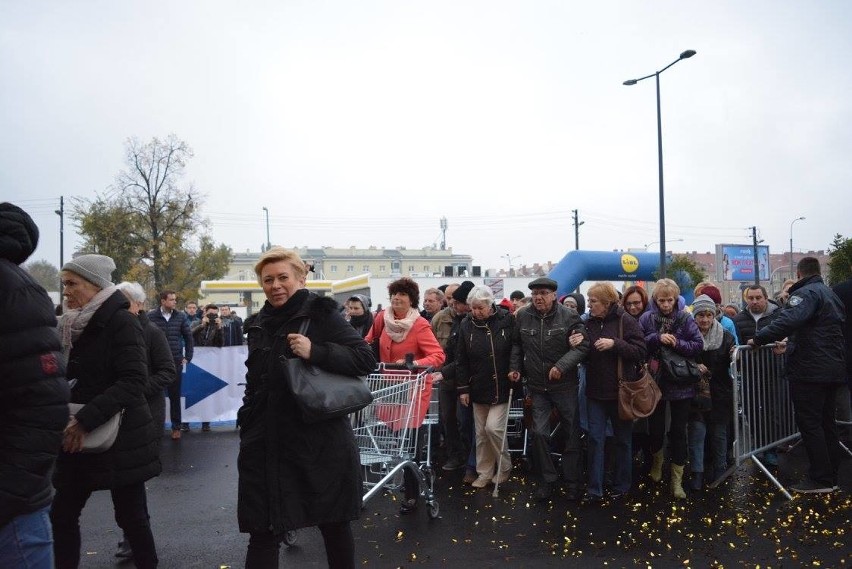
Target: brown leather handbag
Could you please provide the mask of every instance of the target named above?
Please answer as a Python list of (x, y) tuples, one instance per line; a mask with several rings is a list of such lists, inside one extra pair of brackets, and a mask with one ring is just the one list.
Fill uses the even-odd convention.
[[(662, 396), (661, 392), (656, 382), (650, 373), (646, 364), (642, 366), (643, 375), (640, 379), (633, 381), (624, 381), (622, 357), (618, 356), (618, 403), (619, 417), (623, 420), (634, 420), (650, 416), (654, 411)], [(623, 340), (623, 314), (619, 327), (619, 337)]]

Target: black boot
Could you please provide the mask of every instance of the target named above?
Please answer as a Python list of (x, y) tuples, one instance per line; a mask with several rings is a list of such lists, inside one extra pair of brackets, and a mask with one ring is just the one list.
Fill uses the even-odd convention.
[(703, 484), (703, 472), (693, 472), (690, 481), (689, 486), (692, 491), (701, 491)]

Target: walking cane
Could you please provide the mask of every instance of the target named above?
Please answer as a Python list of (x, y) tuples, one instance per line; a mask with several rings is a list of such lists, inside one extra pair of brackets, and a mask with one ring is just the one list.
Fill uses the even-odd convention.
[(510, 387), (509, 393), (507, 414), (504, 424), (504, 431), (498, 460), (497, 477), (492, 495), (496, 499), (499, 494), (499, 487), (502, 468), (503, 451), (505, 447), (508, 427), (509, 413), (512, 404), (513, 388)]

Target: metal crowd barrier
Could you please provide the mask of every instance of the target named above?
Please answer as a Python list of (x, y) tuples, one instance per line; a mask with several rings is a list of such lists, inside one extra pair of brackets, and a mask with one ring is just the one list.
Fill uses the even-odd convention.
[(730, 375), (734, 383), (733, 398), (733, 419), (734, 435), (733, 450), (735, 462), (720, 478), (712, 483), (713, 488), (723, 481), (745, 462), (751, 460), (788, 499), (792, 499), (791, 495), (761, 460), (762, 453), (798, 439), (799, 435), (795, 422), (792, 402), (789, 393), (789, 387), (784, 374), (786, 355), (773, 353), (774, 343), (762, 347), (736, 346), (731, 356)]

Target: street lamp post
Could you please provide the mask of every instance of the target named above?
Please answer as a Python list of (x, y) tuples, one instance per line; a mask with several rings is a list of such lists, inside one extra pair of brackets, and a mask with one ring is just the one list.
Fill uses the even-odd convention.
[[(60, 196), (60, 206), (58, 210), (55, 210), (55, 213), (59, 216), (60, 220), (60, 272), (62, 267), (64, 264), (64, 212), (65, 214), (64, 205), (64, 196)], [(59, 290), (61, 299), (62, 290), (63, 288), (62, 283), (60, 277)]]
[[(659, 241), (652, 241), (652, 242), (643, 245), (646, 251), (652, 245), (659, 243)], [(669, 240), (669, 243), (676, 242), (682, 242), (685, 240), (682, 238), (677, 238), (679, 239), (675, 239)]]
[(790, 227), (790, 279), (796, 278), (794, 276), (793, 245), (793, 226), (796, 221), (805, 220), (805, 217), (798, 217), (791, 222)]
[(265, 213), (266, 223), (266, 252), (271, 248), (270, 234), (269, 223), (269, 212), (268, 208), (264, 206), (262, 209)]
[(656, 84), (657, 133), (658, 135), (658, 174), (659, 182), (660, 254), (660, 278), (666, 278), (666, 250), (665, 227), (664, 198), (663, 163), (661, 119), (660, 90), (660, 74), (681, 60), (689, 58), (696, 54), (696, 50), (686, 50), (680, 54), (679, 58), (660, 70), (652, 74), (636, 79), (631, 79), (623, 82), (624, 85), (630, 86), (634, 85), (643, 80), (655, 76)]

